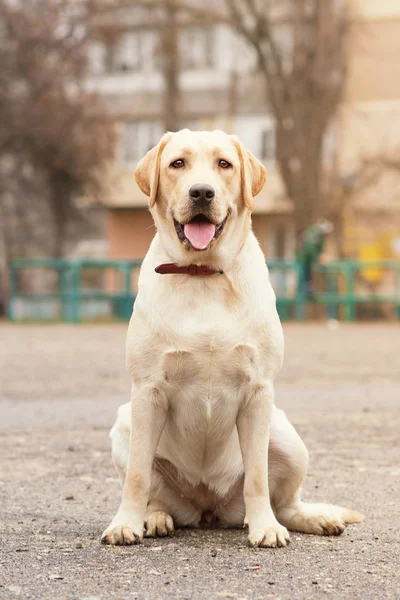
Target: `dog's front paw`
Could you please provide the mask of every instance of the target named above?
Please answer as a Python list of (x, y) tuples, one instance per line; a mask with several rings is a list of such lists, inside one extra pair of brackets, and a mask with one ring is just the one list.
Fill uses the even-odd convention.
[(104, 532), (101, 538), (101, 542), (104, 544), (115, 545), (131, 545), (139, 543), (143, 541), (143, 536), (144, 524), (134, 519), (128, 518), (124, 518), (120, 519), (117, 515), (108, 528)]
[(286, 546), (290, 539), (289, 533), (286, 528), (276, 521), (261, 527), (249, 528), (249, 534), (248, 538), (250, 546), (255, 547), (277, 547)]
[(147, 516), (146, 525), (146, 537), (163, 537), (174, 534), (174, 524), (171, 516), (163, 511), (154, 511)]

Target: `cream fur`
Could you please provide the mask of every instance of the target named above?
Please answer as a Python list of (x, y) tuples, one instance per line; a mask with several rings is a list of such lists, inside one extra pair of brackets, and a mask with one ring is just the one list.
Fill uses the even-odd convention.
[[(335, 506), (305, 504), (300, 501), (300, 487), (307, 471), (308, 457), (304, 444), (284, 414), (274, 406), (273, 382), (283, 361), (283, 335), (264, 257), (251, 230), (251, 210), (254, 196), (265, 182), (265, 169), (236, 139), (221, 132), (193, 132), (185, 131), (167, 135), (139, 164), (136, 175), (140, 187), (154, 200), (151, 210), (158, 231), (142, 265), (137, 296), (127, 338), (127, 365), (133, 380), (131, 402), (121, 407), (111, 433), (113, 459), (123, 485), (122, 501), (118, 512), (103, 535), (103, 542), (113, 544), (132, 544), (142, 540), (145, 533), (150, 536), (171, 534), (175, 525), (198, 526), (205, 515), (217, 518), (222, 527), (248, 525), (250, 545), (267, 547), (285, 546), (289, 539), (288, 529), (319, 534), (337, 534), (342, 532), (346, 523), (362, 521), (362, 515)], [(218, 224), (228, 215), (223, 234), (203, 251), (195, 251), (178, 238), (173, 219), (181, 223), (189, 221), (193, 210), (188, 194), (189, 186), (204, 181), (215, 188), (216, 196), (208, 216)], [(155, 274), (154, 267), (167, 262), (204, 264), (223, 270), (223, 274), (206, 277)], [(186, 160), (184, 169), (173, 169), (170, 163), (182, 157)], [(155, 469), (155, 456), (168, 466), (165, 472)], [(233, 167), (221, 170), (218, 159), (228, 160)]]

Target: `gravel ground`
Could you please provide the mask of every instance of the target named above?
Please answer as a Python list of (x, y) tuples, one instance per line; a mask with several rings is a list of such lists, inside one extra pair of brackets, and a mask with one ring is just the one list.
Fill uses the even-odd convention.
[(178, 531), (172, 539), (147, 540), (140, 547), (114, 548), (101, 546), (98, 538), (118, 506), (120, 490), (110, 459), (108, 433), (117, 407), (129, 397), (129, 382), (124, 363), (125, 325), (81, 326), (14, 326), (0, 324), (0, 598), (75, 599), (216, 599), (220, 598), (259, 599), (357, 598), (362, 599), (400, 598), (399, 487), (400, 326), (394, 325), (343, 326), (331, 332), (322, 325), (286, 325), (286, 361), (277, 383), (277, 403), (284, 408), (307, 444), (311, 457), (310, 470), (304, 486), (304, 499), (340, 503), (364, 512), (368, 518), (363, 524), (349, 527), (339, 539), (293, 534), (288, 548), (257, 550), (247, 548), (245, 531)]

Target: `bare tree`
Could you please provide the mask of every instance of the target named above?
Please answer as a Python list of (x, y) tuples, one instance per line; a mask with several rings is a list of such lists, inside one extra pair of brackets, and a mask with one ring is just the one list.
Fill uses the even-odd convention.
[(346, 66), (346, 32), (347, 16), (344, 4), (333, 0), (285, 0), (279, 4), (265, 0), (226, 0), (234, 28), (251, 44), (257, 54), (260, 71), (265, 79), (267, 86), (268, 103), (276, 124), (276, 157), (287, 194), (294, 204), (296, 228), (300, 232), (326, 210), (324, 199), (324, 141), (342, 98)]
[(79, 195), (83, 194), (86, 187), (101, 187), (101, 178), (99, 174), (100, 168), (113, 158), (115, 139), (114, 125), (102, 114), (100, 106), (97, 113), (95, 109), (97, 98), (89, 95), (74, 97), (54, 93), (46, 96), (36, 107), (34, 114), (35, 126), (26, 132), (22, 139), (22, 144), (31, 163), (47, 182), (49, 192), (48, 200), (53, 222), (53, 255), (63, 256), (68, 221), (70, 217), (79, 214), (75, 201)]
[(78, 81), (85, 72), (86, 65), (83, 47), (85, 39), (82, 22), (83, 14), (76, 18), (68, 14), (69, 0), (27, 0), (23, 2), (12, 2), (8, 0), (0, 0), (0, 112), (4, 126), (0, 133), (0, 154), (15, 150), (19, 144), (19, 133), (34, 120), (34, 111), (37, 105), (48, 92), (57, 89), (65, 89), (66, 84)]
[[(105, 116), (97, 99), (83, 90), (82, 78), (86, 72), (87, 5), (72, 4), (66, 0), (26, 0), (22, 3), (0, 0), (1, 36), (0, 53), (0, 119), (4, 125), (0, 134), (0, 160), (30, 165), (31, 169), (44, 184), (53, 226), (50, 225), (50, 236), (53, 240), (52, 254), (63, 254), (66, 226), (70, 215), (78, 213), (75, 203), (77, 195), (82, 193), (86, 185), (97, 183), (97, 175), (102, 164), (112, 157), (115, 143), (114, 127)], [(29, 204), (29, 211), (35, 211), (35, 202)], [(79, 8), (78, 13), (70, 12), (74, 6)], [(36, 208), (43, 200), (38, 198)]]

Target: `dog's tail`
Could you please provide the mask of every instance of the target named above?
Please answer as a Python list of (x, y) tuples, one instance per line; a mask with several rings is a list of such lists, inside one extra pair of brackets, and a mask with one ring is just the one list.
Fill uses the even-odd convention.
[(306, 503), (300, 501), (294, 506), (282, 508), (277, 512), (277, 517), (278, 521), (290, 530), (294, 531), (319, 535), (339, 535), (344, 531), (346, 524), (361, 523), (365, 518), (365, 516), (355, 511), (342, 507), (334, 505), (314, 503)]
[(341, 519), (347, 524), (351, 524), (360, 523), (364, 521), (366, 517), (362, 514), (347, 508), (332, 505), (332, 508), (336, 509)]

